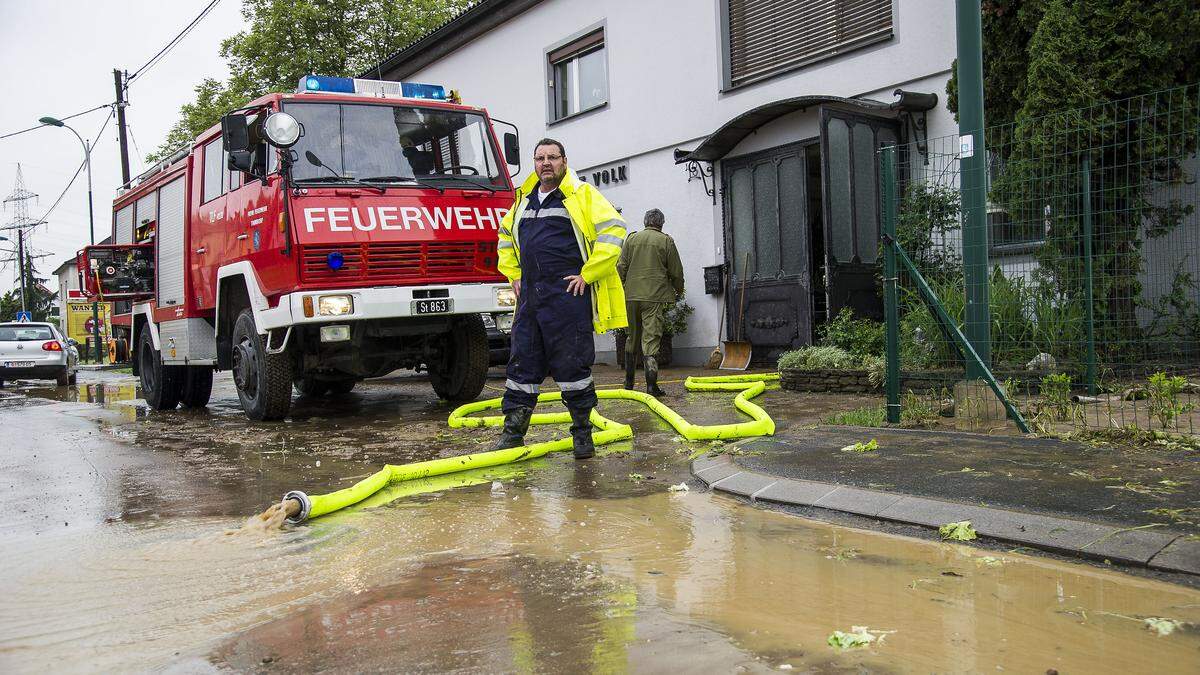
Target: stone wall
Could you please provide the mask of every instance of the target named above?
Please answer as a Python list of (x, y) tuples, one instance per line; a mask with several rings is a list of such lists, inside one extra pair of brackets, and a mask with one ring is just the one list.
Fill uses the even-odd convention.
[(871, 384), (867, 370), (812, 370), (782, 369), (780, 384), (783, 389), (798, 391), (848, 393), (870, 393), (878, 390)]

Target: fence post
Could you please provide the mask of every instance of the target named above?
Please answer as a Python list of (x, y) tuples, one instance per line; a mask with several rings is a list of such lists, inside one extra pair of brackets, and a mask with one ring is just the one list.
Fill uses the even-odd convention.
[[(987, 161), (984, 127), (984, 107), (982, 61), (981, 0), (956, 0), (957, 58), (960, 145), (964, 151), (959, 161), (963, 224), (963, 259), (965, 286), (964, 332), (984, 366), (990, 366), (990, 330), (988, 236), (986, 217)], [(967, 361), (967, 379), (982, 379), (984, 374), (974, 362)]]
[[(889, 423), (898, 424), (901, 418), (898, 306), (898, 274), (895, 252), (892, 246), (884, 245), (884, 302), (886, 333), (886, 416)], [(898, 208), (897, 189), (896, 146), (882, 148), (881, 158), (882, 184), (882, 220), (883, 240), (887, 241), (896, 237), (896, 223)]]
[(1093, 244), (1092, 221), (1090, 155), (1084, 154), (1081, 167), (1082, 197), (1082, 214), (1085, 284), (1086, 358), (1086, 373), (1085, 378), (1089, 395), (1095, 395), (1098, 391), (1096, 380), (1096, 356), (1094, 332), (1093, 263), (1092, 242)]

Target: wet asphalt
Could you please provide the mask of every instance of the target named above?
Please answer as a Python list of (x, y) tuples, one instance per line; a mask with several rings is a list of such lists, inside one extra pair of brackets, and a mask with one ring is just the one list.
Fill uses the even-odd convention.
[[(343, 398), (298, 399), (287, 421), (265, 425), (244, 419), (227, 375), (219, 376), (208, 409), (149, 412), (139, 400), (135, 378), (115, 372), (85, 373), (76, 388), (19, 382), (0, 390), (0, 565), (0, 668), (3, 672), (160, 670), (167, 672), (669, 672), (862, 671), (903, 672), (1013, 670), (1196, 672), (1200, 667), (1200, 593), (1187, 587), (1046, 557), (896, 536), (863, 520), (847, 528), (766, 510), (706, 491), (689, 476), (689, 458), (721, 447), (681, 442), (666, 424), (636, 403), (607, 403), (604, 414), (635, 426), (635, 439), (604, 448), (595, 460), (579, 463), (562, 453), (523, 464), (390, 489), (357, 507), (274, 533), (242, 528), (242, 522), (293, 488), (315, 493), (344, 488), (382, 466), (486, 449), (495, 430), (449, 430), (444, 422), (452, 407), (436, 398), (423, 376), (401, 375), (362, 384)], [(758, 400), (790, 434), (804, 432), (833, 406), (855, 407), (860, 401), (808, 398), (772, 390)], [(669, 370), (666, 402), (694, 423), (737, 420), (724, 395), (687, 394)], [(831, 633), (862, 625), (874, 638), (868, 647), (844, 650), (826, 644)], [(559, 437), (564, 428), (534, 428), (530, 441)], [(1166, 617), (1173, 629), (1163, 636), (1145, 620)], [(601, 382), (618, 382), (618, 371), (600, 368)], [(497, 372), (485, 394), (498, 395), (503, 380)]]

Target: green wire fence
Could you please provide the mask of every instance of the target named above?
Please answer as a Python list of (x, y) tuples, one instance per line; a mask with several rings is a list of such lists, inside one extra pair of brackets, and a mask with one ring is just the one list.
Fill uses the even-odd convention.
[[(964, 384), (969, 351), (965, 352), (923, 295), (916, 278), (901, 265), (883, 272), (885, 296), (891, 296), (887, 279), (895, 279), (894, 297), (885, 314), (895, 334), (895, 378), (890, 403), (894, 411), (900, 398), (985, 419), (1026, 418), (1035, 429), (1136, 427), (1194, 434), (1200, 426), (1200, 227), (1197, 148), (1200, 144), (1200, 85), (1190, 85), (986, 129), (986, 147), (986, 251), (964, 251), (959, 136), (947, 137), (883, 149), (881, 157), (885, 252), (891, 237), (923, 278), (951, 322), (961, 328), (966, 297), (988, 297), (990, 339), (986, 350), (978, 350), (1016, 411), (1005, 409), (1002, 398)], [(987, 257), (984, 296), (966, 287), (963, 254)]]

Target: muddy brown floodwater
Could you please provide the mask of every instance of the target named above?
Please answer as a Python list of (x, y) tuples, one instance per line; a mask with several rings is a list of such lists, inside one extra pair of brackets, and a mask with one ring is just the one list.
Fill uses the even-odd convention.
[[(292, 487), (315, 493), (343, 487), (381, 465), (468, 451), (493, 437), (486, 429), (449, 433), (442, 423), (449, 409), (433, 400), (423, 380), (400, 379), (364, 386), (343, 401), (300, 401), (292, 422), (258, 426), (242, 419), (222, 379), (209, 412), (146, 413), (134, 403), (40, 394), (32, 387), (0, 391), (0, 421), (6, 449), (0, 459), (0, 564), (0, 671), (341, 672), (669, 672), (851, 671), (906, 672), (1200, 672), (1200, 591), (1090, 565), (852, 529), (757, 508), (709, 493), (666, 490), (687, 478), (687, 446), (632, 403), (606, 406), (606, 416), (633, 423), (638, 436), (586, 463), (561, 455), (515, 466), (393, 487), (363, 505), (278, 532), (240, 526)], [(826, 644), (829, 634), (855, 625), (884, 636), (867, 647), (842, 651)], [(671, 399), (685, 417), (724, 420), (715, 395)], [(1151, 630), (1150, 618), (1172, 619), (1170, 635)]]

